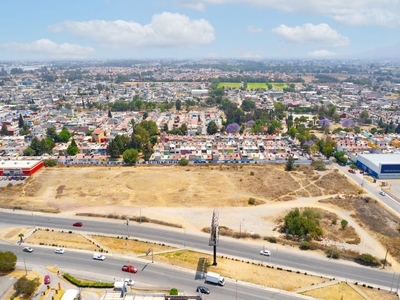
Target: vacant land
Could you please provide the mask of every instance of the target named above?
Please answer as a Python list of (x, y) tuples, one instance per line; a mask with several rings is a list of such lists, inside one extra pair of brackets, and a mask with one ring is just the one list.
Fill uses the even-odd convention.
[[(396, 217), (391, 219), (382, 212), (382, 222), (375, 222), (374, 227), (368, 226), (372, 211), (356, 210), (358, 206), (345, 205), (338, 207), (338, 203), (346, 201), (361, 191), (342, 174), (334, 170), (318, 172), (307, 166), (299, 166), (297, 170), (292, 172), (285, 172), (283, 165), (254, 165), (248, 166), (233, 165), (181, 166), (152, 167), (148, 166), (126, 167), (61, 167), (44, 169), (28, 180), (26, 184), (1, 189), (0, 207), (15, 207), (27, 210), (42, 211), (73, 215), (80, 213), (112, 214), (123, 216), (136, 217), (140, 215), (170, 223), (179, 224), (187, 231), (198, 231), (210, 225), (212, 212), (216, 208), (220, 213), (219, 224), (238, 232), (253, 232), (265, 236), (280, 236), (279, 225), (284, 215), (294, 207), (312, 207), (320, 209), (323, 217), (321, 221), (325, 232), (323, 243), (354, 251), (371, 253), (380, 259), (385, 256), (387, 250), (370, 237), (379, 238), (374, 232), (385, 232), (387, 223), (395, 229)], [(379, 239), (390, 249), (389, 253), (400, 259), (396, 246), (390, 247), (390, 239)], [(345, 230), (341, 230), (340, 225), (331, 226), (334, 218), (338, 225), (343, 218), (350, 224)], [(345, 200), (332, 197), (339, 194), (346, 195)], [(249, 204), (251, 197), (256, 205)], [(373, 208), (384, 211), (381, 206)], [(319, 200), (334, 199), (325, 202)]]

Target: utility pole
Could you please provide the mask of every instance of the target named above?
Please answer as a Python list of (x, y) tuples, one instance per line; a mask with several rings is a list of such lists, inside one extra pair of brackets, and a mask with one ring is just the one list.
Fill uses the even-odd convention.
[(32, 205), (30, 206), (31, 210), (33, 223), (34, 229), (36, 229), (34, 216), (33, 211), (33, 206)]
[(126, 218), (127, 231), (127, 235), (129, 238), (129, 217)]

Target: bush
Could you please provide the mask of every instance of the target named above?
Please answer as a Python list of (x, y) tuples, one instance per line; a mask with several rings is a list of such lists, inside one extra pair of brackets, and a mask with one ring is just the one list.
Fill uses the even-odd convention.
[(361, 254), (354, 260), (357, 262), (363, 265), (370, 266), (379, 266), (380, 264), (379, 260), (370, 254)]
[(114, 283), (104, 282), (88, 282), (82, 281), (78, 279), (67, 273), (66, 272), (63, 276), (65, 279), (74, 285), (78, 287), (82, 287), (101, 288), (112, 288), (114, 287)]
[(311, 243), (307, 241), (303, 241), (302, 243), (301, 241), (300, 248), (302, 250), (309, 250), (311, 247)]
[(254, 198), (250, 197), (248, 200), (248, 204), (250, 205), (254, 205), (256, 200)]
[(181, 158), (179, 162), (178, 163), (179, 166), (186, 166), (190, 163), (189, 162), (186, 158)]
[(337, 225), (337, 220), (335, 217), (331, 222), (332, 225)]
[(170, 295), (178, 295), (179, 293), (178, 294), (178, 289), (176, 288), (171, 288), (170, 293)]
[(53, 167), (57, 165), (57, 160), (55, 159), (48, 159), (43, 161), (45, 167)]
[(251, 176), (254, 176), (254, 172), (252, 170), (250, 173)]
[(327, 257), (329, 258), (338, 259), (340, 255), (338, 251), (336, 250), (331, 249), (329, 250), (328, 250), (325, 252)]
[(262, 239), (269, 241), (271, 243), (277, 243), (277, 238), (275, 237), (265, 237)]
[(325, 165), (323, 161), (315, 161), (313, 162), (312, 162), (311, 166), (315, 169), (313, 170), (322, 171), (326, 170), (326, 169)]
[(342, 219), (341, 222), (341, 227), (343, 231), (347, 226), (348, 224), (348, 221), (344, 219)]

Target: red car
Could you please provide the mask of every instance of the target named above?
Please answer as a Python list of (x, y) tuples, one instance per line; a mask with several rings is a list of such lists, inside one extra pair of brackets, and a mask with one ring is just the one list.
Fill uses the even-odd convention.
[(83, 223), (81, 222), (76, 222), (72, 224), (74, 225), (72, 226), (78, 227), (82, 227)]
[(356, 172), (352, 169), (349, 169), (348, 172), (350, 173), (354, 173)]
[(49, 275), (45, 275), (44, 278), (44, 284), (50, 284), (50, 276)]
[(132, 265), (123, 265), (122, 267), (122, 271), (132, 273), (137, 273), (138, 269)]

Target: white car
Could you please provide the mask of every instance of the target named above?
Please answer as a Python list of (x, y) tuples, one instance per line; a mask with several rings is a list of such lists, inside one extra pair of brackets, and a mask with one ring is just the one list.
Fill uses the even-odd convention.
[(271, 252), (268, 250), (264, 249), (260, 251), (260, 255), (269, 256), (271, 255)]
[(93, 253), (93, 259), (97, 260), (101, 260), (104, 261), (105, 260), (105, 256), (100, 254), (95, 253), (94, 255)]
[(33, 248), (29, 247), (24, 247), (23, 250), (25, 252), (29, 252), (29, 253), (33, 252)]
[(123, 280), (124, 283), (125, 281), (126, 285), (131, 286), (132, 286), (136, 283), (135, 282), (133, 279), (125, 278)]
[(386, 196), (386, 193), (382, 191), (380, 191), (379, 194), (383, 196)]
[(55, 251), (56, 254), (64, 254), (65, 252), (65, 250), (61, 248), (56, 248)]

